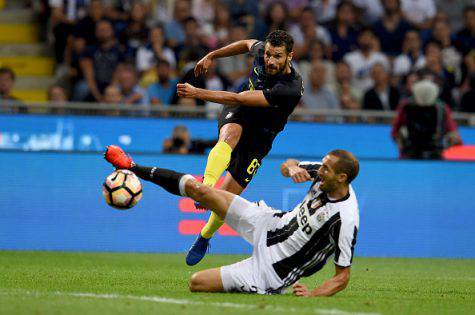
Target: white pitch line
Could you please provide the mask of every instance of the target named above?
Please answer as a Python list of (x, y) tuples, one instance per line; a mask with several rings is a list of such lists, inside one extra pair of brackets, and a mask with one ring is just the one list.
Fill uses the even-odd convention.
[(185, 305), (212, 306), (227, 308), (255, 310), (261, 309), (282, 312), (288, 312), (299, 313), (303, 311), (308, 311), (323, 315), (380, 315), (379, 313), (357, 312), (352, 312), (336, 309), (304, 308), (288, 308), (277, 306), (267, 305), (263, 306), (252, 304), (245, 304), (226, 302), (205, 302), (183, 299), (179, 299), (156, 296), (142, 296), (113, 294), (102, 294), (83, 292), (62, 292), (58, 291), (52, 292), (28, 291), (22, 290), (9, 291), (0, 289), (0, 295), (8, 295), (12, 296), (16, 295), (39, 296), (60, 296), (86, 298), (99, 299), (123, 299), (143, 301), (166, 304)]

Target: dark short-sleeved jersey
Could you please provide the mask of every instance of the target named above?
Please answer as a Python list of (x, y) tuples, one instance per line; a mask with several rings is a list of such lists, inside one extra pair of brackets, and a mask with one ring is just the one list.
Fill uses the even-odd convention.
[(238, 111), (243, 113), (250, 124), (255, 127), (260, 127), (277, 132), (281, 131), (284, 127), (290, 114), (291, 114), (303, 95), (303, 83), (300, 75), (291, 66), (291, 73), (271, 76), (265, 73), (264, 56), (264, 42), (258, 41), (252, 47), (250, 52), (254, 57), (253, 69), (248, 79), (247, 84), (243, 86), (241, 91), (250, 90), (262, 90), (266, 99), (269, 103), (271, 107), (252, 107), (240, 106)]

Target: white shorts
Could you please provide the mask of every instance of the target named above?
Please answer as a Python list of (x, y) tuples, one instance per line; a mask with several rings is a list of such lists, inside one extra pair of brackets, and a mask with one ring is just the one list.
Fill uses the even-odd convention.
[(274, 217), (275, 212), (280, 212), (269, 207), (262, 201), (255, 203), (250, 202), (241, 197), (236, 196), (229, 207), (225, 220), (226, 223), (243, 237), (247, 241), (253, 245), (253, 253), (251, 257), (233, 264), (221, 267), (221, 276), (225, 292), (245, 292), (263, 294), (276, 294), (284, 292), (281, 279), (274, 272), (271, 261), (268, 256), (266, 242), (266, 238), (267, 228), (277, 222), (280, 218)]

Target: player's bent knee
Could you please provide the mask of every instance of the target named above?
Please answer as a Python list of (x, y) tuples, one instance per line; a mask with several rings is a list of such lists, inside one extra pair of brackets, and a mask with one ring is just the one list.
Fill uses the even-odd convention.
[(232, 147), (234, 148), (237, 144), (238, 143), (242, 133), (242, 128), (240, 125), (236, 124), (225, 124), (220, 131), (219, 140), (227, 143)]
[(191, 277), (189, 283), (189, 288), (190, 292), (204, 292), (206, 288), (204, 278), (200, 272), (195, 272)]
[(189, 290), (192, 292), (222, 292), (224, 291), (221, 278), (220, 270), (218, 267), (213, 269), (209, 269), (200, 271), (193, 274), (190, 279), (189, 284)]
[(212, 193), (213, 188), (212, 188), (197, 181), (193, 180), (188, 180), (185, 185), (185, 189), (188, 196), (196, 201), (201, 201), (203, 200)]

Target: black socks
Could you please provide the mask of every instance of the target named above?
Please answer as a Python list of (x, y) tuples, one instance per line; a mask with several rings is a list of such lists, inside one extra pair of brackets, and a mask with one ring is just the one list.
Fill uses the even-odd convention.
[(146, 167), (135, 165), (129, 169), (136, 174), (140, 178), (145, 180), (150, 181), (162, 187), (169, 192), (176, 195), (181, 195), (179, 186), (180, 180), (185, 174), (166, 169), (162, 169), (157, 167)]

